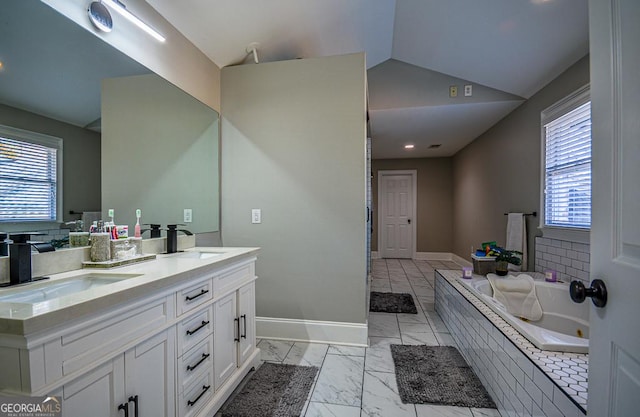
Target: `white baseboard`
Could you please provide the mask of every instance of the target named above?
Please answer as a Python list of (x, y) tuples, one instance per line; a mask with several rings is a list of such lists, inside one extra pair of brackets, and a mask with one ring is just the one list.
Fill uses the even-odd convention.
[(447, 252), (416, 252), (414, 259), (417, 260), (425, 260), (427, 261), (431, 260), (438, 261), (448, 261), (452, 259), (452, 254)]
[[(439, 261), (453, 261), (462, 265), (466, 266), (470, 266), (473, 264), (468, 260), (463, 258), (455, 254), (446, 252), (416, 252), (413, 258), (415, 260), (423, 260), (430, 261), (428, 260)], [(379, 252), (375, 251), (371, 252), (372, 259), (380, 259)]]
[(366, 347), (368, 344), (368, 327), (366, 323), (353, 323), (320, 321), (263, 317), (256, 317), (256, 338), (275, 339), (345, 345)]

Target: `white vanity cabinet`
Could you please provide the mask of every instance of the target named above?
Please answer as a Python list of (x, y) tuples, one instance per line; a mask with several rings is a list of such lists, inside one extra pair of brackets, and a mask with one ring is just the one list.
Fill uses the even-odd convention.
[(95, 300), (103, 306), (99, 312), (89, 313), (70, 321), (65, 320), (50, 329), (27, 335), (0, 334), (0, 395), (52, 395), (61, 397), (63, 417), (207, 417), (214, 414), (250, 370), (261, 362), (255, 342), (255, 248), (224, 262), (207, 264), (185, 263), (180, 268), (168, 261), (156, 265), (154, 270), (177, 269), (179, 276), (166, 275), (172, 284), (162, 286), (150, 285), (155, 290), (116, 303), (109, 309), (102, 300)]
[(61, 391), (54, 394), (62, 396), (63, 408), (63, 416), (68, 417), (84, 416), (105, 417), (115, 416), (164, 417), (174, 416), (175, 390), (175, 341), (173, 329), (166, 330), (73, 381), (64, 385)]

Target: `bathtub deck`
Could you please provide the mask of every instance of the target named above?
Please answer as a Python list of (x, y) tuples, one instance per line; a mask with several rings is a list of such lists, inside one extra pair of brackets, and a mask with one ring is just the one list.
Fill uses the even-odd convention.
[(544, 351), (537, 348), (483, 302), (474, 295), (457, 280), (461, 273), (459, 270), (436, 270), (439, 274), (479, 311), (534, 364), (575, 404), (585, 413), (587, 405), (587, 394), (588, 354), (571, 353), (548, 351)]

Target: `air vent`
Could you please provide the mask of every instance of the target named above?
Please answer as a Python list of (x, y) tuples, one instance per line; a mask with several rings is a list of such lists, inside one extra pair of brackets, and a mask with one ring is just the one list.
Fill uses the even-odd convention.
[(430, 149), (436, 149), (440, 147), (442, 145), (440, 144), (435, 144), (431, 145), (427, 148)]

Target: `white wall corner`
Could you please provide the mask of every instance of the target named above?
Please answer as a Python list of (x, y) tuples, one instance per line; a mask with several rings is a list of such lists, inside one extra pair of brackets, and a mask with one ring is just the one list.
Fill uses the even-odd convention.
[(275, 339), (321, 343), (345, 345), (366, 347), (368, 344), (368, 327), (367, 323), (353, 323), (320, 321), (263, 317), (256, 317), (256, 338)]

